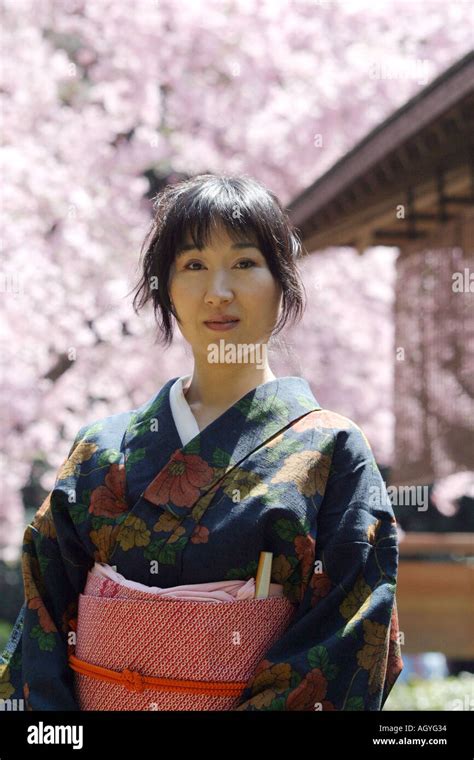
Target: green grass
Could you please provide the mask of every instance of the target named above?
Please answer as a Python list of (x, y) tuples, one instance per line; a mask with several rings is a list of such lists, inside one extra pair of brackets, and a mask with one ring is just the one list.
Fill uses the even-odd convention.
[(474, 674), (465, 672), (457, 676), (450, 676), (445, 678), (425, 680), (421, 679), (412, 679), (405, 683), (395, 684), (384, 706), (383, 711), (400, 711), (404, 710), (417, 711), (422, 710), (445, 711), (474, 711)]
[(0, 653), (2, 652), (7, 642), (9, 637), (12, 630), (12, 625), (4, 620), (0, 619)]

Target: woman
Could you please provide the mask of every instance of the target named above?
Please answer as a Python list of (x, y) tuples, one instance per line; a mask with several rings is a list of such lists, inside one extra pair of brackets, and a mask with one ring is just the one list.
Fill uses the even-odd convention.
[(257, 664), (233, 710), (380, 710), (402, 669), (395, 593), (398, 561), (397, 529), (393, 511), (367, 439), (354, 421), (321, 407), (302, 377), (274, 377), (265, 351), (269, 339), (303, 312), (303, 290), (296, 265), (303, 247), (276, 197), (252, 178), (203, 175), (168, 187), (158, 196), (134, 303), (137, 311), (150, 299), (166, 345), (172, 340), (174, 317), (194, 353), (193, 373), (171, 379), (143, 406), (93, 422), (80, 429), (51, 492), (25, 531), (23, 553), (25, 602), (3, 656), (2, 697), (27, 700), (27, 709), (79, 709), (68, 654), (68, 634), (91, 567), (97, 562), (131, 582), (166, 589), (176, 586), (238, 580), (244, 582), (255, 575), (260, 551), (272, 552), (271, 578), (295, 608), (295, 617)]

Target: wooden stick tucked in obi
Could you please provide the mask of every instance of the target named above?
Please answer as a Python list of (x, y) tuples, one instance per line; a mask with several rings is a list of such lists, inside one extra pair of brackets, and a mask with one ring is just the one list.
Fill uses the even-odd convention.
[(255, 599), (262, 598), (267, 598), (269, 593), (273, 555), (273, 553), (261, 551), (259, 561), (256, 578), (255, 595)]

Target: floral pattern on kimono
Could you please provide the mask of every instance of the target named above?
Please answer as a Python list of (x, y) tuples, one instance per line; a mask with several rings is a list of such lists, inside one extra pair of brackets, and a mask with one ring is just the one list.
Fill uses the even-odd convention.
[(367, 437), (351, 419), (320, 407), (305, 378), (284, 376), (252, 389), (183, 447), (170, 410), (169, 391), (176, 377), (139, 408), (111, 416), (81, 427), (52, 489), (23, 534), (22, 565), (25, 599), (0, 662), (0, 699), (22, 699), (29, 710), (79, 710), (69, 661), (71, 621), (77, 619), (78, 597), (84, 588), (88, 572), (96, 561), (111, 564), (129, 580), (163, 587), (231, 579), (246, 580), (255, 575), (261, 550), (273, 553), (271, 582), (282, 584), (285, 596), (295, 605), (295, 614), (287, 630), (266, 652), (242, 692), (236, 711), (300, 711), (381, 710), (403, 666), (399, 641), (396, 593), (398, 550), (396, 519)]

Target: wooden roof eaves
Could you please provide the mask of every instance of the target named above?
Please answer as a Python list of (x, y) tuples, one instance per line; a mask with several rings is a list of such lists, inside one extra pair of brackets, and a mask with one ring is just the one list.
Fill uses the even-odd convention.
[(298, 226), (346, 188), (352, 182), (364, 174), (399, 146), (432, 123), (463, 98), (474, 90), (474, 52), (470, 52), (457, 62), (375, 128), (353, 148), (336, 162), (328, 171), (292, 201), (287, 207), (293, 223)]

